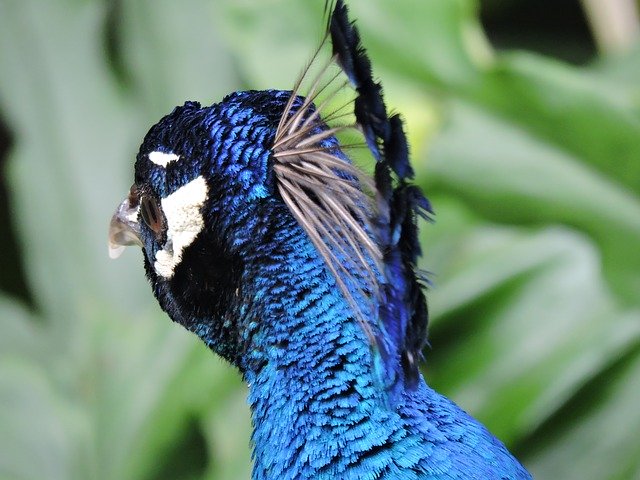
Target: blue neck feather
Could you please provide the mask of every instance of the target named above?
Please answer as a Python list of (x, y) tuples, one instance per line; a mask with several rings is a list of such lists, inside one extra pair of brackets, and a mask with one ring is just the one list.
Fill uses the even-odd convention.
[[(256, 318), (260, 318), (260, 327), (254, 333), (241, 367), (250, 389), (249, 398), (255, 428), (253, 437), (255, 466), (254, 478), (300, 478), (301, 472), (313, 478), (341, 478), (356, 459), (362, 458), (357, 471), (361, 473), (371, 467), (368, 453), (376, 442), (382, 445), (398, 430), (398, 424), (392, 420), (397, 415), (387, 409), (387, 398), (374, 373), (374, 354), (368, 340), (310, 241), (294, 221), (286, 228), (279, 228), (268, 250), (255, 253), (255, 269), (247, 268), (255, 287), (251, 301)], [(387, 462), (392, 460), (389, 450)]]

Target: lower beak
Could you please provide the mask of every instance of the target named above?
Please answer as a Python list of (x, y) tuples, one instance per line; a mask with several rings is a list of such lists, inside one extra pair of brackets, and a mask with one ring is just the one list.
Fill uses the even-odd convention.
[(109, 257), (113, 259), (120, 257), (126, 246), (134, 245), (143, 246), (140, 235), (140, 229), (138, 221), (138, 216), (139, 204), (132, 207), (130, 201), (130, 197), (127, 197), (119, 206), (111, 219), (109, 229)]

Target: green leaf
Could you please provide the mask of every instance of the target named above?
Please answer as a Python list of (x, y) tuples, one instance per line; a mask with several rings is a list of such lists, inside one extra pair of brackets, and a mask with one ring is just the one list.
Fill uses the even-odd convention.
[(57, 341), (63, 342), (74, 321), (82, 314), (83, 304), (97, 295), (129, 311), (137, 308), (144, 283), (132, 266), (123, 265), (117, 271), (106, 255), (106, 222), (128, 184), (124, 173), (130, 169), (125, 159), (132, 158), (130, 130), (136, 119), (135, 112), (119, 93), (106, 67), (101, 38), (96, 35), (105, 14), (103, 6), (96, 2), (52, 2), (40, 0), (28, 0), (23, 2), (3, 2), (0, 6), (0, 101), (11, 122), (16, 138), (16, 144), (8, 166), (16, 223), (22, 239), (29, 282), (37, 294), (38, 307), (60, 328)]
[(25, 360), (1, 358), (0, 363), (0, 429), (3, 433), (0, 437), (0, 474), (1, 478), (20, 479), (53, 479), (87, 478), (90, 473), (82, 468), (83, 460), (88, 458), (88, 449), (79, 442), (79, 438), (87, 439), (87, 430), (81, 415), (74, 411), (71, 405), (63, 399), (40, 368)]
[(518, 224), (537, 223), (563, 223), (581, 228), (596, 240), (603, 252), (607, 277), (615, 291), (628, 301), (636, 303), (638, 299), (636, 292), (640, 291), (640, 250), (631, 247), (640, 241), (640, 199), (591, 168), (588, 162), (568, 154), (562, 149), (534, 135), (528, 130), (464, 102), (452, 102), (445, 128), (433, 143), (430, 153), (428, 171), (430, 190), (445, 190), (464, 200), (476, 210), (489, 219)]
[(47, 344), (42, 339), (42, 325), (39, 325), (33, 315), (15, 301), (0, 294), (0, 331), (3, 333), (0, 336), (0, 358), (18, 356), (28, 356), (33, 359), (44, 360)]
[(479, 227), (468, 235), (451, 255), (450, 261), (431, 296), (434, 319), (432, 333), (433, 352), (427, 354), (431, 380), (488, 423), (501, 439), (510, 443), (521, 438), (542, 424), (597, 372), (606, 369), (640, 341), (640, 311), (622, 312), (604, 290), (599, 273), (597, 251), (582, 237), (564, 229), (551, 228), (529, 233), (506, 228)]
[(404, 76), (409, 79), (418, 79), (424, 89), (425, 83), (438, 88), (462, 88), (474, 85), (480, 78), (480, 67), (491, 61), (492, 52), (484, 37), (477, 18), (477, 6), (475, 2), (464, 0), (441, 1), (437, 0), (401, 0), (391, 3), (383, 0), (369, 1), (349, 2), (362, 33), (364, 43), (374, 62), (375, 71)]
[(604, 82), (575, 68), (534, 55), (520, 53), (502, 56), (487, 72), (482, 81), (464, 93), (485, 107), (497, 113), (542, 141), (564, 151), (569, 155), (576, 157), (605, 177), (633, 193), (640, 194), (640, 164), (637, 160), (640, 155), (640, 120), (629, 108), (629, 96), (622, 93), (609, 82)]
[(590, 478), (599, 479), (603, 478), (621, 480), (638, 478), (640, 474), (640, 444), (634, 440), (640, 427), (640, 411), (637, 407), (640, 388), (640, 351), (636, 348), (634, 352), (600, 376), (588, 389), (580, 391), (580, 398), (568, 408), (563, 409), (554, 419), (554, 423), (541, 433), (536, 442), (537, 450), (532, 456), (530, 463), (533, 474), (538, 478), (561, 478), (569, 480)]
[[(179, 2), (168, 0), (133, 0), (123, 2), (119, 17), (123, 21), (119, 25), (118, 48), (131, 79), (138, 100), (142, 100), (147, 114), (143, 126), (158, 119), (186, 100), (195, 100), (207, 105), (221, 100), (223, 96), (236, 89), (238, 84), (233, 63), (219, 32), (218, 9), (213, 2), (205, 0), (190, 0)], [(140, 131), (140, 138), (146, 132)]]
[(322, 19), (322, 2), (303, 2), (288, 0), (282, 1), (224, 0), (220, 2), (220, 18), (225, 20), (217, 23), (226, 39), (228, 47), (234, 52), (240, 73), (248, 88), (263, 89), (272, 88), (290, 90), (322, 40), (324, 23), (318, 19)]
[(230, 391), (217, 399), (217, 408), (215, 412), (211, 411), (203, 420), (210, 452), (211, 463), (207, 478), (214, 480), (231, 480), (243, 478), (250, 478), (252, 464), (248, 440), (251, 436), (252, 428), (246, 403), (246, 386), (236, 381), (236, 387), (234, 391)]

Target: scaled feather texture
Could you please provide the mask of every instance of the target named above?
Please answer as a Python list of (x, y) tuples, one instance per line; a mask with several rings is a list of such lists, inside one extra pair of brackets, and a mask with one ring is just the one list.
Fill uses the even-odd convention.
[[(197, 334), (215, 352), (237, 367), (248, 384), (253, 426), (253, 479), (529, 479), (529, 473), (485, 427), (426, 384), (418, 368), (426, 341), (428, 310), (416, 262), (420, 252), (417, 233), (417, 217), (429, 218), (432, 209), (420, 190), (410, 183), (413, 175), (401, 117), (387, 113), (380, 84), (373, 80), (370, 62), (342, 0), (330, 5), (326, 37), (293, 90), (239, 91), (208, 107), (190, 101), (172, 111), (148, 132), (137, 155), (134, 184), (110, 222), (110, 254), (118, 256), (126, 244), (142, 246), (146, 273), (156, 297), (171, 319)], [(347, 152), (369, 150), (374, 162), (372, 177), (355, 166)], [(339, 139), (355, 132), (361, 140), (350, 143)], [(329, 48), (332, 57), (324, 64), (318, 58)], [(353, 92), (350, 100), (344, 100), (345, 91)]]

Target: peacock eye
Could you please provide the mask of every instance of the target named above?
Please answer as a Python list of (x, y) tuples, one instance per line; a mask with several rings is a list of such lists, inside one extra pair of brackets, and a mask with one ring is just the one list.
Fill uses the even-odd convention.
[(157, 236), (161, 236), (164, 228), (164, 217), (156, 199), (147, 195), (141, 198), (140, 203), (140, 211), (142, 218), (145, 223)]

